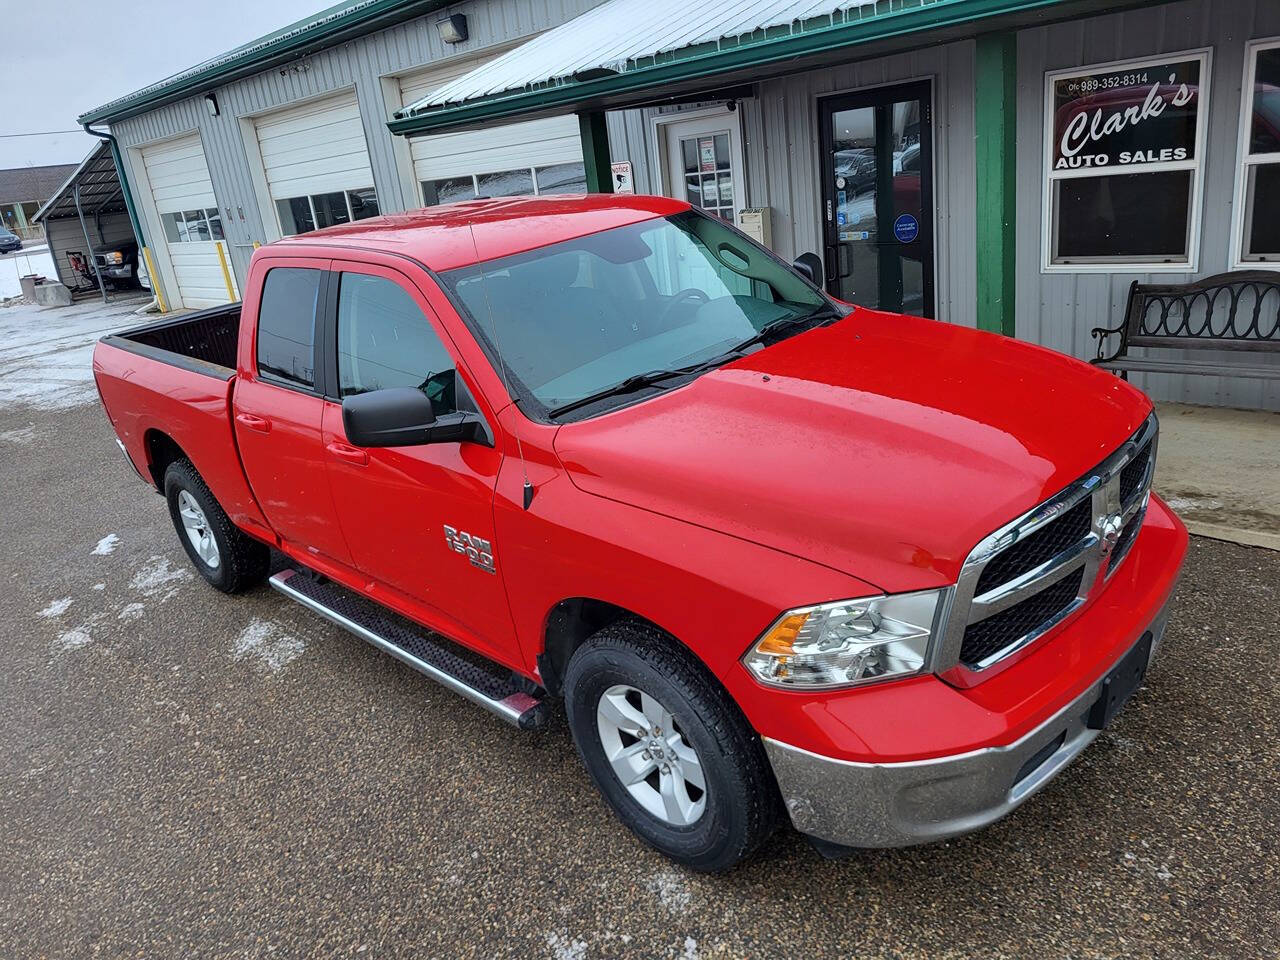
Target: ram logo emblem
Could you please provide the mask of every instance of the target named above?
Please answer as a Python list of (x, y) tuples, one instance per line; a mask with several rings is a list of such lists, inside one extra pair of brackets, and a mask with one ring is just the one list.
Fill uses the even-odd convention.
[(456, 553), (467, 557), (472, 565), (490, 573), (496, 573), (496, 568), (491, 540), (475, 536), (445, 524), (444, 529), (447, 546)]

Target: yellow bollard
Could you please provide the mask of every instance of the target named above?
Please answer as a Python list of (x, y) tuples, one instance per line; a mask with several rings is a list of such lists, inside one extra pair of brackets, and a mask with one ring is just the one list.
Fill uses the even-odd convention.
[(155, 267), (149, 248), (144, 246), (142, 250), (148, 269), (152, 290), (160, 309), (161, 313), (167, 313), (168, 309), (160, 284), (160, 279)]
[(221, 241), (216, 241), (216, 247), (221, 268), (228, 296), (229, 302), (233, 302), (237, 299), (233, 283), (224, 250), (224, 243)]

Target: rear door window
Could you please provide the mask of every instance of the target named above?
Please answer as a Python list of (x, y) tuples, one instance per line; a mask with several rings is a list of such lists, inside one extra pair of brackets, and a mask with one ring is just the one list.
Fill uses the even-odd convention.
[(340, 280), (337, 326), (339, 383), (341, 397), (392, 387), (411, 387), (422, 390), (431, 401), (437, 416), (458, 411), (456, 363), (413, 297), (401, 286), (385, 277), (356, 273), (343, 273)]
[(257, 345), (258, 370), (262, 376), (311, 389), (315, 387), (315, 326), (317, 305), (323, 272), (316, 268), (273, 268), (266, 276), (260, 305)]

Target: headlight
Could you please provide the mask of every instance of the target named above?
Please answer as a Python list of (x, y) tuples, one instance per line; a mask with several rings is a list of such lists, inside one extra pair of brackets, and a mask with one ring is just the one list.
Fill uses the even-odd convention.
[(107, 253), (103, 256), (105, 261), (110, 264), (121, 264), (123, 261), (123, 256), (121, 252), (116, 251)]
[(947, 591), (943, 589), (836, 602), (791, 610), (782, 615), (743, 656), (743, 663), (756, 678), (767, 684), (796, 689), (843, 687), (914, 675), (925, 668)]

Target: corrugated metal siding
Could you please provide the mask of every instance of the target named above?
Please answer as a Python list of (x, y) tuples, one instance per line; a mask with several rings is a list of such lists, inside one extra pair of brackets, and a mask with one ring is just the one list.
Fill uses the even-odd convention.
[[(76, 286), (83, 281), (71, 268), (67, 255), (68, 251), (76, 251), (87, 255), (84, 233), (79, 218), (74, 217), (49, 219), (45, 221), (46, 234), (59, 279), (70, 288)], [(127, 240), (133, 240), (133, 230), (127, 213), (121, 212), (96, 217), (89, 215), (84, 219), (95, 251), (106, 251)]]
[[(739, 101), (747, 194), (744, 206), (771, 208), (773, 249), (787, 260), (807, 251), (820, 252), (822, 206), (819, 171), (818, 97), (920, 79), (933, 79), (937, 250), (935, 283), (939, 318), (971, 327), (976, 325), (975, 178), (973, 87), (974, 44), (964, 41), (899, 55), (865, 60), (760, 83), (759, 97)], [(607, 116), (612, 159), (632, 161), (637, 192), (662, 193), (661, 158), (655, 155), (651, 118), (677, 109), (618, 111)], [(681, 109), (698, 109), (697, 103)]]
[[(234, 271), (243, 284), (253, 243), (267, 240), (239, 121), (298, 101), (354, 86), (359, 100), (374, 181), (382, 210), (392, 212), (418, 205), (417, 196), (407, 195), (395, 159), (395, 149), (384, 122), (399, 104), (384, 102), (382, 78), (459, 56), (473, 56), (487, 47), (532, 35), (565, 21), (596, 5), (597, 0), (473, 0), (450, 9), (468, 16), (469, 41), (452, 47), (441, 41), (432, 16), (412, 20), (313, 55), (289, 70), (275, 70), (232, 83), (216, 90), (220, 116), (210, 116), (201, 95), (114, 124), (111, 129), (123, 147), (132, 147), (195, 130), (200, 132), (218, 204), (222, 210)], [(123, 150), (131, 182), (138, 182), (133, 170), (137, 152)]]
[[(1131, 282), (1182, 282), (1229, 270), (1244, 44), (1251, 38), (1280, 36), (1280, 4), (1273, 0), (1192, 0), (1176, 3), (1027, 30), (1019, 34), (1017, 223), (1018, 247), (1016, 323), (1018, 336), (1085, 359), (1095, 355), (1089, 331), (1094, 326), (1116, 326), (1122, 317)], [(1045, 72), (1061, 68), (1177, 52), (1207, 46), (1213, 49), (1199, 270), (1195, 274), (1087, 273), (1041, 273), (1041, 209), (1043, 185), (1043, 105)], [(1133, 374), (1132, 381), (1158, 399), (1280, 411), (1280, 383), (1264, 381), (1189, 375)], [(1159, 351), (1161, 357), (1175, 356), (1169, 351)]]

